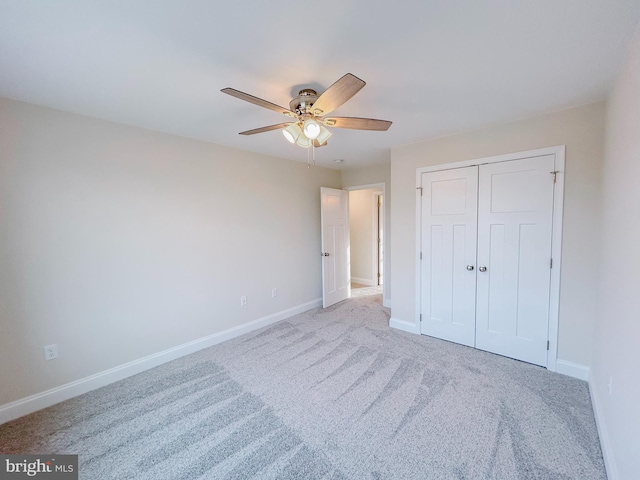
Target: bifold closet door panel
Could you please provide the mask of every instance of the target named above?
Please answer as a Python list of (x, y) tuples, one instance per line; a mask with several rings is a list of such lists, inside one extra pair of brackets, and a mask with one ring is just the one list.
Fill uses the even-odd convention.
[(549, 314), (550, 269), (554, 186), (553, 182), (554, 156), (548, 156), (483, 165), (479, 166), (477, 307), (476, 316), (476, 347), (485, 350), (546, 367)]
[(421, 284), (421, 310), (422, 316), (421, 333), (474, 347), (475, 339), (476, 282), (477, 204), (478, 167), (470, 167), (422, 174), (421, 182), (422, 190), (421, 249), (422, 253)]

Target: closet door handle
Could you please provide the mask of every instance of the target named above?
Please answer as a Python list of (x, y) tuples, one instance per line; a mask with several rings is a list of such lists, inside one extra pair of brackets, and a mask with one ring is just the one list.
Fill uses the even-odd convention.
[(484, 272), (488, 269), (484, 266), (481, 266), (477, 269), (481, 272)]
[(475, 270), (474, 269), (474, 266), (472, 265), (467, 265), (466, 268), (466, 270), (471, 271)]

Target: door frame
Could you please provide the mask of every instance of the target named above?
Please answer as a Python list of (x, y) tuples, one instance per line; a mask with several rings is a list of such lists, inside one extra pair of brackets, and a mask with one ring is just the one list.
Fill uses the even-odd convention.
[(422, 308), (421, 299), (422, 286), (421, 263), (421, 223), (422, 211), (421, 178), (423, 173), (445, 170), (449, 170), (472, 166), (553, 155), (555, 156), (556, 185), (554, 191), (553, 208), (551, 257), (553, 261), (550, 278), (549, 323), (549, 347), (547, 357), (547, 369), (555, 372), (557, 368), (557, 353), (559, 318), (560, 279), (562, 260), (561, 256), (565, 166), (565, 145), (557, 146), (461, 161), (417, 168), (416, 173), (416, 244), (415, 255), (416, 295), (415, 322), (420, 332), (420, 316)]
[(382, 189), (383, 200), (384, 220), (383, 230), (384, 234), (383, 239), (383, 245), (385, 257), (383, 259), (383, 306), (391, 308), (391, 300), (389, 296), (390, 282), (389, 243), (389, 204), (386, 192), (386, 182), (380, 183), (368, 184), (345, 187), (343, 189), (349, 191), (373, 189)]
[[(384, 206), (385, 199), (383, 193), (379, 192), (374, 194), (374, 213), (375, 217), (374, 222), (376, 230), (374, 233), (374, 247), (375, 267), (377, 286), (381, 286), (381, 278), (384, 283), (384, 243), (385, 235), (384, 228), (386, 223), (385, 220), (385, 204)], [(382, 224), (382, 242), (379, 241), (381, 236), (380, 232)], [(380, 263), (382, 263), (382, 271), (380, 268)], [(382, 198), (382, 204), (380, 201)]]

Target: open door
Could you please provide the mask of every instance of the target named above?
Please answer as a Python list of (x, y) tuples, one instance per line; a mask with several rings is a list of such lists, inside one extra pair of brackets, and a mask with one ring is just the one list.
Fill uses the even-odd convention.
[(322, 187), (321, 192), (321, 222), (322, 256), (323, 294), (323, 309), (343, 300), (350, 296), (349, 234), (348, 197), (347, 191)]

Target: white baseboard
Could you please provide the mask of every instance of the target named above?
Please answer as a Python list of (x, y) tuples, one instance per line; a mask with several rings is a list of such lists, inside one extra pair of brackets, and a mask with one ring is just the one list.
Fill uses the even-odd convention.
[(392, 301), (390, 299), (384, 298), (383, 299), (383, 306), (388, 308), (392, 308)]
[(351, 282), (368, 286), (377, 286), (377, 282), (371, 279), (367, 279), (356, 277), (351, 277)]
[(420, 330), (419, 326), (414, 323), (392, 317), (390, 317), (389, 324), (390, 328), (395, 328), (407, 332), (416, 334), (420, 334)]
[(608, 479), (611, 480), (619, 480), (620, 478), (617, 470), (612, 451), (611, 441), (605, 424), (597, 389), (593, 383), (594, 379), (590, 376), (589, 381), (589, 389), (600, 442), (602, 452)]
[(77, 396), (107, 385), (181, 357), (223, 342), (258, 329), (305, 311), (322, 306), (322, 299), (318, 299), (278, 312), (226, 330), (162, 351), (92, 375), (0, 406), (0, 425), (7, 422)]
[(588, 381), (589, 377), (589, 367), (583, 365), (560, 359), (556, 359), (556, 364), (555, 371), (559, 373), (586, 381)]

